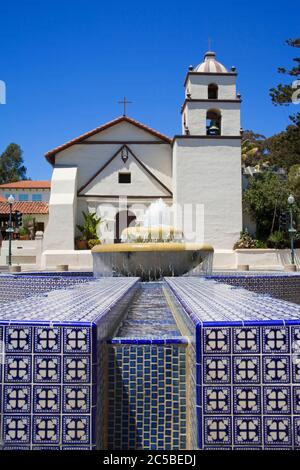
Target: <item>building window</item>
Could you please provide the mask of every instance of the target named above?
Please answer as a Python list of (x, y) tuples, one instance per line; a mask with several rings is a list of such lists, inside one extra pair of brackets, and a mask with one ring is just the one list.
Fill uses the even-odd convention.
[(207, 111), (206, 122), (207, 135), (215, 136), (216, 135), (221, 135), (221, 114), (219, 110), (215, 109), (212, 109)]
[(37, 193), (38, 194), (33, 194), (32, 197), (32, 201), (37, 202), (42, 201), (42, 195)]
[(11, 193), (5, 193), (4, 197), (7, 199), (10, 198), (8, 197), (12, 195), (16, 200), (16, 198), (15, 194)]
[(131, 173), (129, 172), (125, 172), (127, 173), (119, 173), (118, 178), (119, 183), (124, 184), (130, 184), (131, 182)]
[(20, 194), (19, 197), (19, 201), (23, 201), (22, 202), (30, 200), (29, 199), (29, 198), (28, 194)]
[(208, 99), (218, 99), (218, 86), (215, 84), (209, 84), (208, 87)]

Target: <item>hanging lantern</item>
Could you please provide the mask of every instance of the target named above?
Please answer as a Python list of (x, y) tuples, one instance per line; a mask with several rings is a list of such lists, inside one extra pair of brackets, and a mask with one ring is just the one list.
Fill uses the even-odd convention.
[(121, 157), (124, 164), (126, 164), (126, 163), (128, 159), (128, 149), (125, 147), (123, 147), (121, 153)]

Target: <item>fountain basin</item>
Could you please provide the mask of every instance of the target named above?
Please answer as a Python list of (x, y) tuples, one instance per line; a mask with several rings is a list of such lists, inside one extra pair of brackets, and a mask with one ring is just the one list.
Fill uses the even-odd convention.
[(145, 280), (155, 280), (160, 279), (165, 276), (180, 276), (188, 273), (197, 272), (203, 272), (207, 273), (211, 271), (212, 263), (213, 247), (207, 244), (170, 242), (163, 243), (129, 243), (98, 245), (92, 249), (94, 272), (94, 277), (113, 276), (137, 276)]

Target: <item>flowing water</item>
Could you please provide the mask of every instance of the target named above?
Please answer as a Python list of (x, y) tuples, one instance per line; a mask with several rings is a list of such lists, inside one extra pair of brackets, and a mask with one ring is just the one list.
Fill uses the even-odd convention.
[(134, 297), (128, 310), (127, 314), (120, 327), (116, 336), (119, 337), (154, 337), (158, 338), (171, 337), (176, 337), (181, 336), (172, 313), (165, 297), (163, 289), (163, 283), (141, 283), (140, 287)]

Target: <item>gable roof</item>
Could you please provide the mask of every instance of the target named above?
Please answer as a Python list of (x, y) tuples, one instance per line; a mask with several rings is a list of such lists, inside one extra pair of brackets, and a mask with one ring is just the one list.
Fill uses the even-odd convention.
[[(49, 212), (48, 204), (43, 202), (38, 201), (36, 202), (28, 202), (16, 201), (13, 205), (12, 210), (21, 212), (23, 214), (48, 214)], [(10, 210), (9, 204), (6, 202), (4, 203), (0, 202), (0, 214), (9, 214)]]
[(51, 187), (51, 182), (49, 181), (42, 181), (22, 180), (15, 182), (2, 184), (0, 185), (0, 189), (50, 189)]
[(55, 160), (55, 155), (60, 152), (72, 146), (72, 145), (80, 143), (86, 139), (113, 126), (122, 122), (127, 122), (143, 130), (164, 141), (171, 145), (172, 139), (145, 125), (136, 120), (132, 119), (127, 116), (121, 116), (103, 125), (98, 127), (71, 140), (49, 151), (45, 155), (46, 159), (53, 165)]

